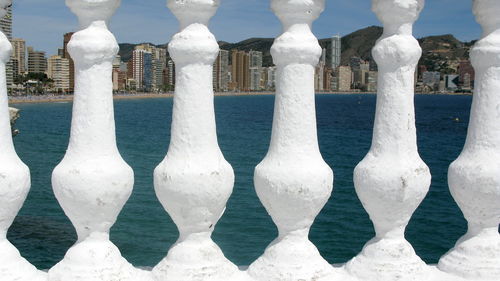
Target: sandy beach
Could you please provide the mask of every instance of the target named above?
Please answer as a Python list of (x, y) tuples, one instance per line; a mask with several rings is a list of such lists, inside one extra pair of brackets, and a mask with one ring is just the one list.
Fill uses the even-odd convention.
[[(56, 95), (50, 94), (48, 95), (39, 95), (17, 96), (9, 96), (9, 104), (38, 103), (52, 103), (73, 102), (73, 95)], [(136, 99), (159, 98), (172, 98), (174, 95), (172, 91), (168, 93), (141, 93), (119, 94), (114, 94), (113, 97), (115, 100)], [(272, 92), (219, 92), (214, 94), (217, 96), (250, 96), (273, 95), (276, 93)], [(376, 94), (371, 92), (320, 92), (316, 95), (355, 94)], [(449, 95), (471, 95), (466, 93), (443, 93)], [(416, 93), (419, 94), (434, 95), (434, 93)]]
[[(34, 103), (46, 103), (69, 102), (73, 102), (73, 95), (54, 95), (50, 94), (48, 95), (39, 95), (17, 96), (9, 96), (9, 104)], [(170, 93), (141, 93), (119, 94), (114, 94), (113, 97), (115, 100), (134, 99), (161, 98), (173, 98), (173, 92)], [(272, 95), (275, 93), (271, 92), (223, 92), (219, 93), (215, 93), (215, 96), (245, 96), (268, 95)]]

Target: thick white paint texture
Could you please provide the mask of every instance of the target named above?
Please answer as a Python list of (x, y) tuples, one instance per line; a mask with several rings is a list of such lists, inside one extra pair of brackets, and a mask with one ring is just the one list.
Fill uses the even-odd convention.
[[(10, 59), (12, 47), (7, 37), (0, 31), (0, 280), (36, 281), (46, 280), (45, 274), (39, 271), (21, 256), (19, 252), (7, 239), (7, 232), (24, 202), (30, 189), (30, 172), (28, 168), (19, 158), (15, 150), (12, 139), (10, 122), (11, 118), (8, 106), (8, 102), (6, 80), (6, 64)], [(11, 4), (11, 0), (0, 0), (0, 18), (4, 17), (6, 13), (6, 7)]]
[(429, 268), (416, 254), (414, 250), (404, 236), (405, 229), (412, 215), (427, 194), (431, 179), (430, 171), (418, 154), (414, 110), (414, 72), (422, 51), (417, 41), (412, 34), (412, 27), (424, 5), (424, 0), (372, 0), (373, 9), (384, 26), (384, 32), (372, 52), (379, 69), (377, 104), (372, 145), (368, 154), (356, 167), (354, 173), (354, 182), (358, 196), (370, 216), (375, 228), (376, 236), (365, 245), (361, 253), (346, 265), (346, 270), (352, 275), (364, 280), (390, 281), (395, 280), (428, 280)]
[(441, 270), (466, 279), (488, 281), (500, 280), (500, 236), (498, 229), (500, 222), (500, 73), (500, 2), (496, 0), (474, 0), (474, 13), (484, 32), (482, 37), (471, 51), (471, 60), (476, 72), (475, 89), (467, 139), (463, 150), (458, 159), (451, 164), (448, 177), (451, 193), (461, 209), (469, 225), (467, 233), (460, 239), (452, 250), (442, 257), (438, 266)]
[(284, 29), (283, 34), (275, 40), (271, 52), (278, 69), (277, 76), (277, 87), (273, 127), (269, 151), (261, 163), (256, 167), (254, 179), (257, 194), (279, 230), (279, 237), (269, 245), (262, 256), (249, 267), (248, 274), (257, 280), (316, 280), (331, 276), (334, 270), (322, 257), (317, 249), (308, 239), (309, 230), (315, 219), (331, 195), (333, 184), (333, 173), (320, 154), (317, 137), (315, 108), (314, 69), (321, 55), (321, 47), (311, 31), (312, 23), (324, 9), (324, 0), (295, 1), (291, 0), (272, 0), (272, 9), (281, 21)]
[(212, 67), (219, 50), (217, 42), (207, 26), (210, 19), (215, 13), (219, 5), (219, 0), (188, 0), (182, 1), (168, 0), (168, 7), (180, 21), (180, 32), (175, 35), (169, 44), (169, 52), (176, 65), (176, 83), (170, 144), (166, 157), (154, 171), (154, 186), (158, 198), (179, 229), (180, 236), (177, 242), (170, 249), (167, 256), (153, 270), (154, 279), (162, 281), (243, 280), (246, 275), (239, 270), (236, 265), (227, 260), (221, 250), (211, 239), (211, 235), (217, 222), (224, 212), (227, 201), (231, 195), (234, 183), (234, 175), (232, 167), (224, 158), (218, 144), (213, 100)]
[[(168, 0), (168, 6), (180, 21), (180, 31), (169, 44), (169, 51), (176, 64), (176, 85), (170, 146), (164, 161), (155, 169), (154, 178), (157, 196), (178, 227), (181, 236), (151, 273), (136, 269), (125, 260), (118, 249), (109, 239), (109, 231), (132, 191), (133, 171), (122, 159), (116, 146), (111, 77), (113, 60), (118, 51), (117, 41), (107, 28), (107, 22), (120, 4), (120, 0), (66, 0), (67, 4), (80, 20), (81, 30), (74, 34), (68, 48), (75, 63), (76, 79), (70, 142), (64, 160), (55, 168), (52, 179), (55, 195), (76, 229), (79, 240), (67, 253), (63, 260), (46, 273), (39, 271), (21, 256), (19, 252), (6, 238), (7, 231), (25, 200), (30, 186), (30, 171), (16, 154), (11, 135), (5, 69), (12, 47), (5, 35), (0, 32), (0, 280), (13, 281), (237, 281), (245, 280), (300, 281), (326, 280), (331, 281), (498, 281), (500, 277), (500, 139), (500, 32), (500, 2), (496, 0), (474, 0), (474, 12), (485, 33), (470, 53), (476, 72), (476, 85), (467, 140), (463, 152), (449, 168), (450, 189), (469, 224), (468, 232), (439, 262), (438, 268), (425, 265), (404, 237), (405, 229), (412, 215), (427, 193), (431, 179), (429, 170), (418, 154), (414, 112), (414, 71), (422, 51), (412, 34), (412, 27), (424, 5), (424, 0), (373, 0), (373, 10), (384, 25), (384, 32), (372, 52), (379, 68), (379, 87), (372, 147), (367, 155), (354, 171), (354, 183), (359, 197), (374, 224), (376, 237), (367, 243), (361, 253), (342, 268), (334, 268), (326, 262), (308, 238), (309, 229), (331, 194), (333, 186), (333, 172), (323, 160), (318, 147), (314, 97), (314, 70), (322, 51), (311, 30), (312, 23), (324, 9), (325, 0), (271, 0), (273, 10), (283, 24), (284, 32), (275, 42), (271, 51), (278, 69), (276, 101), (271, 142), (268, 154), (256, 168), (254, 180), (257, 194), (278, 228), (279, 236), (249, 268), (247, 272), (243, 272), (227, 259), (211, 238), (214, 227), (222, 215), (234, 185), (234, 172), (218, 147), (212, 85), (212, 66), (220, 48), (207, 26), (219, 5), (219, 0)], [(0, 0), (0, 17), (4, 16), (12, 0)]]
[(75, 280), (98, 281), (148, 280), (148, 275), (134, 268), (123, 258), (115, 245), (109, 241), (109, 230), (116, 220), (118, 215), (131, 193), (133, 185), (133, 170), (122, 160), (116, 145), (112, 92), (112, 62), (118, 51), (118, 45), (114, 37), (107, 28), (106, 22), (120, 4), (120, 0), (67, 0), (66, 4), (80, 18), (81, 30), (74, 34), (68, 46), (69, 52), (75, 63), (75, 92), (70, 140), (66, 155), (53, 172), (52, 181), (54, 192), (60, 204), (76, 229), (78, 237), (77, 243), (69, 249), (63, 260), (49, 270), (49, 281), (71, 281)]

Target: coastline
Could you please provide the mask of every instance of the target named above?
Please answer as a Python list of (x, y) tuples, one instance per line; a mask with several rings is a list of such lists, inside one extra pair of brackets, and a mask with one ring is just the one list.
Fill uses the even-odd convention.
[[(73, 95), (42, 95), (38, 96), (32, 95), (27, 96), (9, 96), (9, 104), (45, 103), (64, 103), (73, 101)], [(142, 99), (157, 98), (173, 98), (173, 91), (168, 93), (147, 93), (125, 94), (114, 94), (113, 97), (114, 100)], [(274, 95), (274, 92), (216, 92), (214, 96), (253, 96)], [(318, 92), (317, 95), (346, 95), (355, 94), (359, 95), (364, 94), (377, 94), (373, 92)], [(416, 95), (473, 95), (469, 93), (453, 93), (416, 93)]]

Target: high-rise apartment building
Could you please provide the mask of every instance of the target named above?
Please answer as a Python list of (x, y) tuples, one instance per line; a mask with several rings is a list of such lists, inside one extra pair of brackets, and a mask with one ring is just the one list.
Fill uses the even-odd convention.
[(0, 19), (0, 28), (5, 35), (6, 35), (9, 40), (12, 39), (12, 7), (8, 7), (7, 9), (7, 13), (4, 18)]
[(361, 65), (362, 61), (361, 58), (357, 57), (352, 57), (351, 56), (349, 65), (351, 69), (351, 71), (355, 72), (361, 69)]
[(68, 59), (69, 61), (69, 79), (70, 83), (69, 88), (71, 93), (72, 92), (74, 91), (75, 79), (75, 71), (74, 62), (69, 53), (67, 48), (68, 44), (69, 43), (74, 32), (72, 32), (64, 34), (63, 41), (62, 57)]
[(321, 62), (315, 67), (314, 84), (315, 91), (323, 91), (324, 85), (324, 70), (325, 66), (323, 62), (319, 61)]
[(118, 68), (113, 68), (112, 76), (113, 84), (113, 90), (116, 91), (124, 90), (126, 89), (127, 77), (127, 73), (126, 71), (122, 71)]
[[(7, 13), (4, 18), (0, 19), (0, 28), (5, 35), (10, 41), (12, 38), (12, 7), (8, 7), (7, 9)], [(7, 88), (11, 88), (13, 84), (13, 63), (11, 59), (6, 65), (6, 76)], [(17, 62), (17, 66), (15, 67), (19, 68), (19, 62)]]
[(263, 84), (261, 83), (262, 77), (262, 68), (263, 56), (262, 52), (256, 51), (250, 51), (248, 55), (249, 55), (249, 64), (250, 86), (250, 90), (255, 91), (257, 91), (262, 90), (261, 85)]
[(19, 65), (20, 63), (18, 59), (16, 58), (11, 57), (10, 63), (11, 61), (12, 73), (13, 81), (14, 83), (19, 76)]
[(266, 90), (274, 90), (276, 86), (276, 73), (277, 69), (274, 65), (273, 67), (269, 67), (266, 69), (267, 73)]
[(154, 77), (153, 66), (153, 54), (149, 52), (144, 52), (143, 55), (143, 72), (142, 89), (146, 92), (151, 92), (153, 89), (153, 81)]
[(144, 68), (145, 64), (144, 59), (144, 54), (149, 52), (143, 49), (135, 49), (133, 52), (132, 56), (132, 60), (133, 78), (135, 80), (136, 86), (138, 90), (143, 90), (144, 84)]
[(113, 61), (113, 69), (112, 73), (113, 89), (115, 91), (119, 91), (126, 90), (127, 74), (127, 68), (128, 64), (123, 63), (120, 55), (116, 55)]
[(167, 69), (166, 73), (167, 79), (167, 86), (169, 86), (171, 88), (175, 86), (175, 82), (176, 78), (175, 73), (175, 65), (174, 61), (170, 59), (170, 60), (167, 61)]
[(247, 53), (243, 51), (233, 50), (231, 54), (232, 59), (231, 72), (231, 89), (234, 90), (244, 91), (248, 91), (250, 87), (250, 78), (249, 63), (250, 65), (249, 56)]
[(323, 91), (327, 91), (328, 92), (332, 91), (332, 87), (333, 75), (334, 70), (333, 69), (329, 67), (325, 67), (323, 74), (324, 74), (323, 83)]
[(13, 48), (12, 56), (12, 60), (14, 60), (14, 63), (17, 63), (17, 71), (14, 71), (14, 78), (20, 75), (24, 75), (26, 71), (26, 45), (25, 40), (19, 38), (15, 38), (11, 40), (11, 41)]
[(367, 74), (370, 71), (363, 69), (358, 69), (360, 70), (352, 71), (352, 80), (353, 88), (356, 89), (362, 89), (366, 86), (367, 82), (366, 80)]
[(154, 48), (152, 53), (153, 67), (153, 86), (156, 91), (161, 89), (165, 86), (165, 82), (163, 73), (167, 66), (167, 51), (165, 48), (161, 48), (155, 47), (157, 48)]
[(352, 78), (352, 72), (350, 67), (348, 66), (338, 66), (336, 70), (335, 76), (337, 77), (337, 88), (336, 90), (341, 92), (345, 91), (349, 91), (351, 90)]
[(70, 64), (69, 59), (63, 58), (60, 56), (56, 55), (48, 58), (47, 69), (47, 76), (54, 81), (54, 89), (59, 92), (69, 92), (70, 88), (70, 77), (69, 73)]
[(134, 51), (136, 55), (133, 65), (134, 69), (134, 78), (136, 81), (139, 88), (145, 88), (142, 90), (151, 91), (157, 91), (165, 85), (164, 76), (164, 70), (167, 66), (167, 51), (163, 48), (159, 48), (149, 44), (142, 44), (137, 46), (136, 46)]
[(41, 51), (35, 51), (32, 46), (27, 48), (28, 58), (28, 73), (45, 73), (47, 70), (47, 60), (45, 54), (45, 52)]
[(366, 76), (365, 80), (366, 82), (366, 90), (369, 92), (375, 92), (377, 91), (378, 73), (377, 71), (370, 71), (365, 74)]
[(331, 68), (334, 69), (341, 65), (341, 37), (338, 35), (331, 37)]
[(229, 51), (225, 50), (220, 50), (217, 58), (214, 64), (213, 75), (213, 84), (215, 92), (221, 92), (228, 91), (229, 81)]

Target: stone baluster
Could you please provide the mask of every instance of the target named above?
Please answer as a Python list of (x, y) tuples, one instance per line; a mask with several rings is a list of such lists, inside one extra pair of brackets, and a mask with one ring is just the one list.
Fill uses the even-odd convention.
[(500, 9), (500, 2), (496, 0), (474, 0), (474, 13), (484, 32), (482, 37), (471, 51), (471, 60), (476, 72), (475, 89), (467, 139), (463, 150), (458, 159), (450, 165), (448, 179), (451, 192), (468, 222), (468, 232), (457, 243), (453, 249), (440, 259), (438, 268), (451, 274), (471, 280), (500, 280), (500, 236), (498, 229), (500, 222), (500, 74)]
[(376, 237), (367, 243), (360, 254), (349, 262), (346, 266), (348, 273), (362, 280), (378, 280), (382, 281), (401, 280), (426, 280), (429, 270), (427, 266), (416, 254), (413, 248), (405, 238), (405, 230), (413, 213), (420, 204), (428, 192), (431, 180), (430, 171), (418, 154), (414, 110), (414, 72), (422, 51), (417, 41), (412, 34), (412, 27), (424, 6), (424, 0), (372, 0), (372, 8), (384, 26), (384, 32), (372, 52), (379, 69), (377, 103), (372, 145), (367, 155), (356, 167), (354, 173), (354, 182), (358, 196), (369, 215), (375, 227)]
[(212, 241), (211, 236), (216, 224), (224, 212), (227, 201), (231, 195), (234, 183), (234, 175), (232, 167), (224, 158), (217, 141), (212, 80), (213, 64), (217, 56), (219, 48), (214, 36), (207, 27), (209, 21), (214, 15), (219, 5), (219, 0), (168, 0), (167, 5), (180, 22), (180, 32), (174, 35), (168, 47), (170, 54), (176, 65), (176, 85), (174, 99), (170, 146), (165, 158), (154, 171), (154, 186), (158, 198), (177, 226), (180, 234), (178, 241), (170, 249), (167, 256), (152, 270), (155, 280), (170, 280), (174, 281), (191, 280), (241, 280), (244, 276), (234, 264), (227, 260), (219, 247)]
[(284, 33), (274, 41), (271, 51), (274, 61), (277, 66), (277, 86), (274, 117), (271, 141), (269, 151), (261, 163), (256, 167), (254, 179), (257, 194), (278, 228), (279, 237), (267, 247), (264, 254), (249, 267), (248, 274), (256, 280), (315, 280), (333, 275), (333, 267), (322, 257), (317, 249), (308, 239), (309, 231), (315, 219), (331, 195), (333, 184), (333, 172), (323, 159), (320, 153), (317, 137), (315, 105), (314, 77), (315, 67), (318, 63), (322, 51), (318, 41), (311, 31), (312, 23), (324, 9), (325, 0), (271, 0), (271, 8), (283, 24)]
[[(7, 231), (13, 222), (17, 214), (21, 208), (26, 198), (30, 188), (30, 173), (29, 169), (19, 158), (14, 147), (10, 123), (10, 115), (8, 105), (8, 101), (6, 79), (6, 64), (9, 60), (12, 51), (12, 47), (7, 37), (0, 30), (0, 280), (7, 280), (32, 281), (39, 281), (46, 280), (46, 274), (39, 271), (21, 256), (19, 252), (7, 239)], [(11, 0), (0, 0), (0, 19), (6, 15), (6, 9), (12, 4)]]
[(116, 146), (112, 90), (112, 62), (119, 48), (114, 36), (107, 28), (107, 21), (120, 4), (120, 0), (66, 0), (66, 4), (79, 18), (81, 30), (74, 34), (68, 45), (68, 50), (75, 63), (75, 90), (70, 140), (66, 154), (61, 162), (55, 169), (52, 176), (53, 189), (57, 199), (76, 229), (78, 240), (68, 251), (63, 260), (49, 270), (49, 280), (54, 281), (91, 280), (147, 280), (146, 274), (136, 269), (125, 260), (118, 249), (109, 239), (109, 232), (118, 215), (131, 193), (134, 180), (132, 169), (124, 162)]

